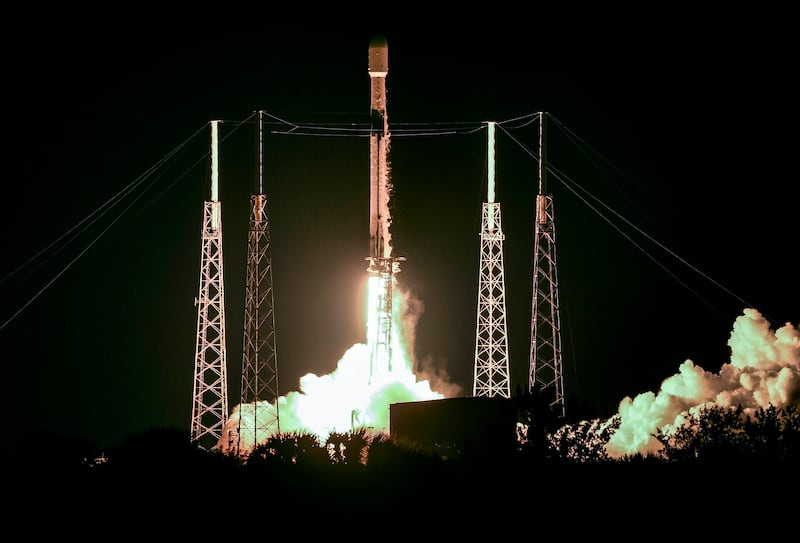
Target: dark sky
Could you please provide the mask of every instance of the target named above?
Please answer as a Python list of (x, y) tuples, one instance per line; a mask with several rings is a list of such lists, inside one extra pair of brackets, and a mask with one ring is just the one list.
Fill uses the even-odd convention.
[[(414, 352), (470, 394), (474, 359), (481, 203), (486, 200), (486, 131), (446, 135), (445, 129), (508, 121), (540, 111), (550, 113), (548, 162), (591, 206), (551, 175), (549, 189), (555, 200), (565, 391), (611, 416), (622, 398), (657, 388), (687, 358), (713, 372), (727, 360), (731, 324), (745, 307), (755, 307), (776, 325), (798, 321), (796, 174), (789, 161), (796, 151), (796, 95), (788, 23), (763, 19), (632, 19), (544, 17), (525, 12), (387, 13), (379, 16), (235, 14), (188, 19), (110, 10), (90, 15), (77, 13), (9, 17), (18, 38), (4, 38), (6, 144), (3, 149), (6, 231), (0, 274), (0, 319), (6, 392), (12, 416), (9, 445), (38, 430), (81, 436), (103, 445), (154, 426), (190, 426), (202, 205), (208, 197), (208, 121), (222, 118), (220, 180), (223, 215), (229, 396), (233, 407), (239, 395), (248, 201), (254, 177), (254, 126), (237, 124), (259, 108), (285, 121), (364, 128), (369, 120), (368, 42), (382, 33), (389, 43), (388, 112), (392, 141), (394, 254), (407, 257), (397, 280), (423, 304)], [(295, 390), (301, 374), (330, 372), (350, 345), (364, 341), (363, 291), (369, 236), (369, 142), (365, 137), (276, 134), (288, 127), (275, 123), (265, 141), (265, 193), (269, 196), (280, 391)], [(522, 147), (536, 151), (536, 126), (509, 122), (496, 135), (497, 200), (502, 206), (511, 387), (526, 385), (528, 371), (536, 162)], [(111, 210), (102, 206), (130, 187), (131, 194)]]

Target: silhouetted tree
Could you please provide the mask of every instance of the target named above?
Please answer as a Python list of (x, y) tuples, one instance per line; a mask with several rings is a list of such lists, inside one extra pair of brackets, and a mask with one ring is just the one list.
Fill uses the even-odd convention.
[(800, 440), (800, 416), (796, 407), (780, 408), (771, 405), (766, 408), (758, 408), (750, 414), (740, 406), (730, 407), (709, 404), (701, 408), (694, 414), (689, 415), (685, 422), (669, 433), (659, 429), (655, 436), (662, 445), (661, 457), (671, 462), (696, 463), (723, 465), (734, 463), (777, 463), (797, 460)]
[(518, 445), (520, 453), (530, 460), (543, 461), (553, 458), (554, 449), (551, 447), (549, 435), (564, 425), (564, 420), (559, 410), (553, 404), (553, 391), (542, 392), (538, 383), (532, 391), (523, 394), (517, 398), (519, 418), (518, 433)]
[(551, 451), (550, 458), (577, 463), (593, 463), (608, 462), (610, 459), (606, 450), (606, 446), (614, 432), (619, 426), (621, 421), (618, 414), (610, 419), (596, 419), (567, 424), (548, 435), (548, 445)]
[(770, 404), (767, 408), (760, 408), (756, 410), (752, 417), (748, 416), (743, 428), (748, 438), (750, 452), (756, 461), (777, 462), (797, 462), (800, 458), (800, 408), (793, 406), (779, 409)]
[(372, 439), (367, 428), (358, 428), (349, 432), (331, 432), (328, 436), (325, 443), (325, 447), (328, 453), (330, 460), (333, 465), (345, 465), (354, 467), (363, 466), (366, 462), (369, 447)]

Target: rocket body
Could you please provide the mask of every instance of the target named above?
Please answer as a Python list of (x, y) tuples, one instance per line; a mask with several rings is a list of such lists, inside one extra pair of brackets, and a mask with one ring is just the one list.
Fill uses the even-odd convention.
[(399, 262), (405, 258), (392, 256), (390, 231), (391, 217), (389, 205), (391, 186), (388, 157), (390, 136), (388, 128), (386, 89), (386, 77), (388, 73), (388, 48), (385, 40), (381, 35), (370, 40), (368, 70), (370, 78), (370, 98), (371, 118), (370, 141), (370, 247), (367, 270), (370, 275), (370, 303), (368, 312), (367, 343), (371, 351), (370, 362), (370, 383), (382, 381), (392, 373), (392, 307), (394, 274), (399, 272)]
[(390, 137), (388, 127), (386, 96), (386, 77), (388, 73), (388, 47), (386, 41), (381, 35), (372, 39), (370, 43), (368, 69), (370, 80), (371, 127), (370, 134), (370, 238), (369, 271), (378, 272), (387, 264), (383, 259), (391, 259), (389, 199), (391, 190), (388, 159), (389, 143)]

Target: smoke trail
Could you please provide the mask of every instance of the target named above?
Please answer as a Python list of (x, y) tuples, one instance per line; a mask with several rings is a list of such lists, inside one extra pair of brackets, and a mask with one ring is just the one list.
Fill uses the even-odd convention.
[(637, 453), (650, 454), (659, 450), (662, 445), (652, 436), (659, 428), (668, 435), (705, 406), (735, 407), (740, 405), (748, 415), (760, 408), (774, 407), (781, 408), (800, 403), (800, 324), (796, 326), (788, 323), (773, 332), (768, 321), (756, 309), (748, 308), (735, 320), (728, 344), (731, 355), (730, 362), (723, 365), (718, 374), (711, 373), (687, 359), (679, 367), (678, 373), (664, 380), (658, 393), (648, 392), (640, 394), (634, 398), (626, 397), (620, 402), (618, 412), (621, 423), (606, 445), (606, 450), (610, 457), (617, 458)]

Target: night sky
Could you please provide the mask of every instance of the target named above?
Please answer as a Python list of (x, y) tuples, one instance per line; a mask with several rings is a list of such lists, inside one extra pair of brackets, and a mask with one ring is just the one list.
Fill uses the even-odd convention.
[[(516, 12), (388, 13), (370, 18), (338, 14), (276, 18), (265, 13), (169, 20), (110, 10), (104, 13), (9, 17), (20, 38), (4, 37), (5, 142), (2, 155), (6, 234), (0, 268), (0, 336), (10, 433), (3, 446), (40, 431), (80, 436), (105, 446), (150, 427), (190, 425), (203, 209), (209, 186), (210, 119), (221, 119), (220, 197), (223, 216), (229, 404), (239, 403), (248, 211), (255, 173), (254, 125), (239, 123), (261, 109), (273, 120), (265, 137), (264, 190), (269, 200), (280, 392), (296, 390), (300, 375), (331, 372), (348, 347), (365, 340), (363, 299), (369, 236), (369, 143), (362, 130), (369, 122), (368, 42), (383, 33), (389, 46), (388, 111), (391, 140), (393, 254), (406, 257), (397, 281), (421, 303), (414, 355), (468, 395), (472, 390), (482, 202), (486, 201), (486, 121), (496, 121), (496, 199), (502, 207), (511, 388), (525, 387), (529, 368), (534, 207), (537, 185), (536, 126), (511, 120), (548, 111), (548, 188), (554, 197), (566, 396), (582, 400), (602, 416), (612, 415), (623, 397), (655, 389), (687, 359), (712, 372), (728, 361), (730, 327), (746, 306), (759, 310), (776, 326), (798, 322), (796, 174), (789, 161), (796, 151), (796, 95), (788, 22), (739, 17), (721, 20), (556, 18)], [(103, 206), (128, 189), (132, 192), (112, 208)], [(293, 134), (279, 119), (301, 125)]]

